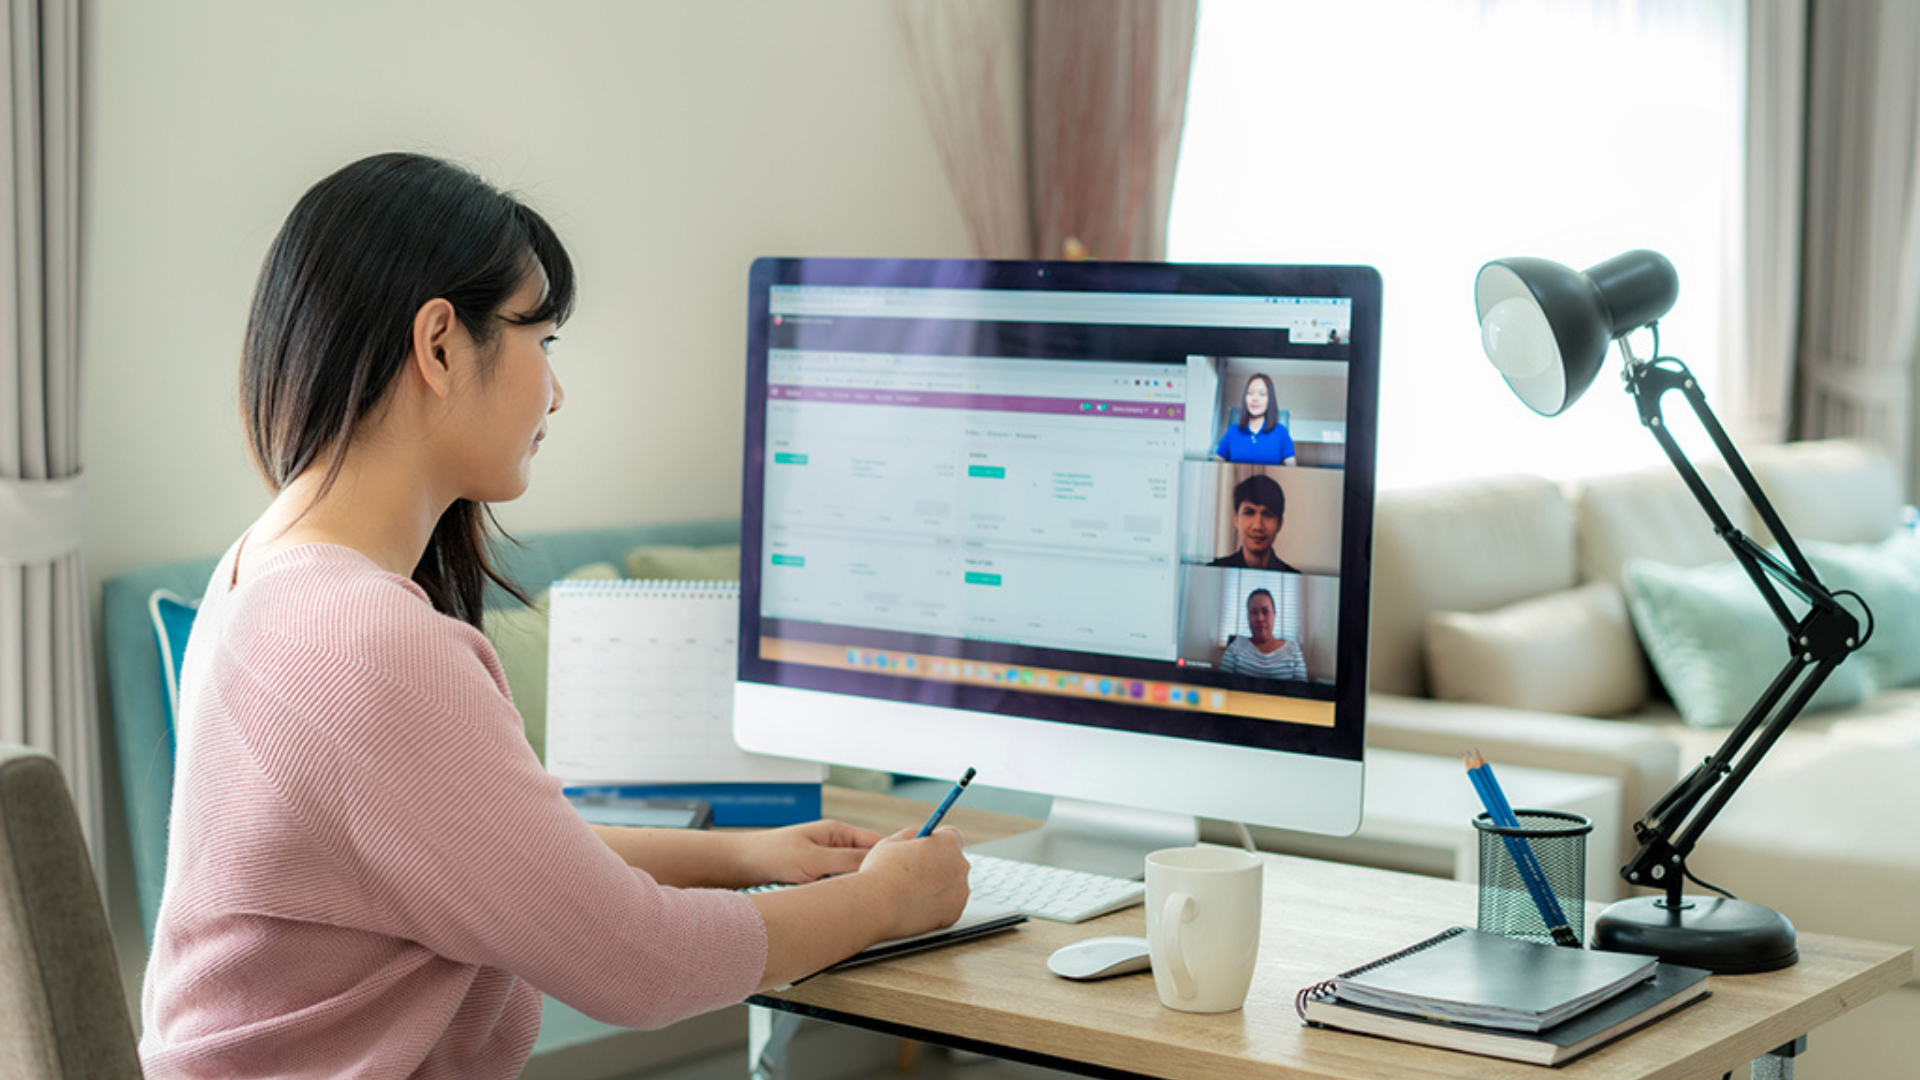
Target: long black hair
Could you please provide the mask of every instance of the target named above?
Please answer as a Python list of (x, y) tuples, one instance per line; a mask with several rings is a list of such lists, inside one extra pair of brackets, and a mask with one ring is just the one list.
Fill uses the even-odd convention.
[(1277, 427), (1277, 404), (1274, 383), (1270, 377), (1263, 373), (1251, 376), (1243, 388), (1240, 428), (1244, 431), (1252, 432), (1251, 419), (1247, 414), (1245, 404), (1246, 390), (1256, 382), (1264, 383), (1267, 394), (1267, 407), (1262, 416), (1262, 425), (1258, 433), (1263, 434), (1270, 432)]
[[(414, 315), (429, 301), (444, 297), (476, 344), (491, 342), (501, 320), (522, 325), (565, 321), (575, 297), (572, 261), (551, 227), (534, 211), (460, 166), (420, 154), (385, 153), (354, 162), (315, 184), (296, 204), (269, 251), (255, 291), (242, 355), (242, 414), (254, 462), (276, 492), (317, 463), (326, 464), (320, 497), (332, 488), (359, 422), (375, 410), (411, 350)], [(494, 568), (489, 548), (499, 527), (486, 505), (461, 498), (443, 513), (412, 576), (439, 610), (479, 627), (488, 579), (525, 601), (525, 594)], [(547, 274), (548, 295), (533, 313), (506, 313), (502, 308), (537, 268)]]

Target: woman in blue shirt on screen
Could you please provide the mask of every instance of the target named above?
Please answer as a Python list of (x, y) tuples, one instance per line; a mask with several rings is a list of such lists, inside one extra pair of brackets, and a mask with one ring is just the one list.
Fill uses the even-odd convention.
[(1230, 462), (1275, 465), (1295, 465), (1295, 447), (1288, 428), (1278, 422), (1273, 381), (1266, 374), (1256, 374), (1249, 378), (1245, 389), (1239, 422), (1228, 427), (1214, 450), (1215, 456)]

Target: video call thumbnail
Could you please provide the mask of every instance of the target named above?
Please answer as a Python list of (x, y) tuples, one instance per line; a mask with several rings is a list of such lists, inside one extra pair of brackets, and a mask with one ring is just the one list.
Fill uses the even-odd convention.
[(1345, 362), (1194, 355), (1188, 359), (1188, 420), (1183, 457), (1180, 556), (1183, 569), (1179, 648), (1182, 665), (1260, 679), (1329, 684), (1333, 679), (1338, 625), (1345, 430), (1348, 384)]

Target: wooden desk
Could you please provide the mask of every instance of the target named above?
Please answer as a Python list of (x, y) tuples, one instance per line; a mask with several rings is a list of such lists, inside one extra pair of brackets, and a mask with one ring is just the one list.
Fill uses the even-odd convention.
[[(1472, 925), (1476, 917), (1475, 889), (1463, 883), (1277, 855), (1269, 856), (1259, 966), (1246, 1007), (1217, 1016), (1179, 1013), (1160, 1006), (1149, 973), (1084, 984), (1058, 979), (1044, 967), (1049, 953), (1068, 942), (1105, 934), (1145, 935), (1140, 906), (1074, 926), (1036, 920), (994, 937), (813, 978), (785, 991), (754, 997), (751, 1004), (1094, 1076), (1119, 1075), (1347, 1080), (1472, 1078), (1540, 1080), (1549, 1074), (1538, 1067), (1302, 1026), (1293, 1009), (1296, 990), (1457, 924)], [(1770, 974), (1713, 977), (1713, 997), (1551, 1073), (1560, 1080), (1700, 1080), (1717, 1077), (1815, 1030), (1819, 1025), (1909, 980), (1914, 969), (1911, 947), (1803, 933), (1798, 965)], [(829, 788), (828, 815), (888, 832), (925, 817), (925, 804)], [(972, 843), (1032, 827), (1028, 820), (968, 811), (961, 805), (950, 817)]]

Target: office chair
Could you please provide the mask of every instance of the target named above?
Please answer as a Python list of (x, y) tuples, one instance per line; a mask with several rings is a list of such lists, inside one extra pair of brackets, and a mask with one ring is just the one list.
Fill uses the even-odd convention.
[(50, 755), (22, 746), (0, 743), (0, 1076), (22, 1080), (71, 1080), (75, 1078), (140, 1078), (136, 1043), (105, 911), (76, 814), (62, 774)]

